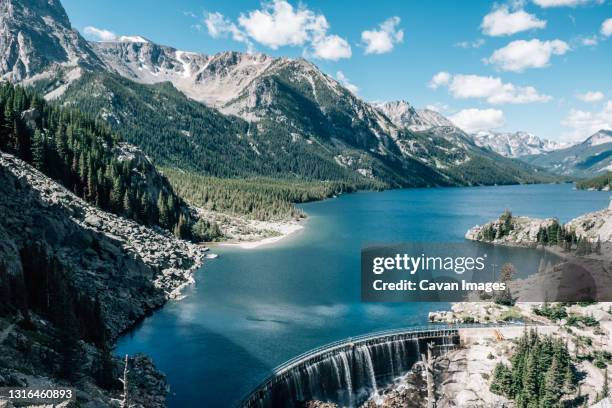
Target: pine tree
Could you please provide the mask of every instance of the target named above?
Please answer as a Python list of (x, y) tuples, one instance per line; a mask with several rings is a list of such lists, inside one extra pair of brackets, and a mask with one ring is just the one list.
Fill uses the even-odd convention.
[(600, 401), (604, 399), (609, 397), (610, 394), (609, 389), (608, 368), (607, 370), (607, 366), (604, 372), (603, 376), (604, 378), (602, 388), (600, 392), (598, 393), (597, 397), (597, 401)]
[(44, 166), (45, 158), (45, 149), (43, 136), (40, 130), (36, 128), (34, 135), (32, 145), (32, 153), (33, 165), (39, 170), (43, 170)]
[(123, 211), (125, 216), (129, 218), (133, 215), (132, 209), (132, 201), (131, 199), (129, 190), (126, 190), (123, 195)]
[(117, 175), (113, 180), (113, 185), (110, 198), (112, 207), (116, 211), (123, 210), (123, 193), (124, 193), (122, 185), (122, 180), (120, 175)]
[(563, 404), (561, 401), (564, 380), (563, 378), (563, 374), (556, 359), (553, 359), (552, 363), (545, 376), (543, 384), (542, 395), (540, 402), (540, 408), (563, 408)]
[(168, 206), (164, 197), (161, 191), (160, 192), (158, 198), (157, 205), (159, 217), (159, 223), (162, 227), (166, 228), (169, 226), (170, 220)]
[(523, 387), (522, 392), (528, 404), (527, 407), (531, 406), (530, 404), (534, 402), (537, 404), (538, 399), (539, 395), (538, 382), (538, 360), (535, 353), (531, 351), (528, 355), (526, 360), (524, 373), (523, 376)]
[(507, 396), (510, 396), (512, 392), (512, 374), (510, 370), (502, 363), (498, 363), (495, 368), (492, 382), (490, 387), (490, 391), (496, 394)]

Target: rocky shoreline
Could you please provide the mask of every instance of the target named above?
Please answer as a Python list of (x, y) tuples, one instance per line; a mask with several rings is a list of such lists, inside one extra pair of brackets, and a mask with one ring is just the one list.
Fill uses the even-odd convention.
[[(58, 375), (63, 357), (58, 350), (58, 339), (62, 337), (62, 329), (48, 312), (49, 307), (37, 308), (31, 299), (30, 311), (13, 314), (0, 314), (0, 386), (75, 386), (81, 407), (97, 407), (119, 406), (123, 389), (116, 383), (123, 369), (129, 368), (130, 404), (136, 407), (163, 407), (168, 389), (164, 375), (157, 370), (147, 356), (130, 356), (128, 363), (106, 353), (104, 343), (112, 347), (117, 338), (136, 323), (169, 300), (179, 296), (181, 289), (193, 282), (192, 273), (202, 265), (209, 249), (203, 246), (180, 240), (164, 230), (146, 227), (98, 209), (88, 204), (57, 183), (14, 156), (0, 153), (0, 211), (3, 215), (0, 231), (0, 286), (18, 306), (23, 290), (12, 291), (15, 283), (24, 282), (29, 291), (36, 290), (34, 276), (40, 273), (57, 276), (58, 284), (73, 299), (63, 314), (74, 317), (79, 327), (96, 324), (100, 318), (103, 323), (103, 332), (95, 339), (80, 338), (73, 346), (80, 362), (71, 379)], [(102, 386), (100, 367), (106, 367), (110, 383)]]

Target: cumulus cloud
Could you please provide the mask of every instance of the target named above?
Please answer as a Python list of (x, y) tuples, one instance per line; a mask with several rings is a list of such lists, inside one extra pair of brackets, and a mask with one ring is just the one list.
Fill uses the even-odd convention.
[(576, 95), (577, 98), (585, 102), (597, 102), (603, 100), (604, 96), (603, 92), (597, 91), (587, 91), (587, 92), (580, 94), (580, 93)]
[(244, 42), (248, 42), (248, 38), (246, 36), (235, 24), (218, 12), (210, 12), (205, 16), (204, 22), (209, 34), (213, 38), (221, 38), (230, 35), (235, 41)]
[(566, 117), (561, 122), (562, 125), (571, 129), (571, 131), (563, 135), (569, 141), (581, 141), (593, 134), (602, 129), (612, 129), (612, 100), (608, 100), (601, 110), (596, 112), (571, 109)]
[(90, 38), (97, 41), (116, 41), (118, 37), (114, 32), (104, 29), (97, 28), (92, 26), (88, 26), (83, 29), (84, 34), (86, 34)]
[(261, 3), (261, 8), (244, 13), (239, 16), (236, 24), (218, 12), (208, 13), (204, 22), (211, 37), (216, 38), (229, 36), (236, 41), (251, 45), (255, 42), (275, 50), (285, 46), (298, 46), (308, 48), (313, 56), (320, 59), (337, 60), (344, 58), (350, 58), (352, 54), (350, 45), (346, 40), (337, 35), (328, 34), (329, 24), (325, 16), (314, 12), (302, 5), (295, 7), (285, 0), (272, 0), (274, 1)]
[(323, 59), (336, 61), (343, 58), (350, 58), (352, 54), (352, 51), (350, 46), (346, 40), (336, 35), (329, 35), (316, 40), (313, 43), (313, 50), (314, 56)]
[(351, 92), (356, 95), (358, 93), (359, 89), (356, 85), (352, 84), (342, 71), (338, 71), (336, 74), (336, 77), (338, 81), (343, 86)]
[(608, 18), (602, 23), (601, 30), (601, 34), (607, 37), (612, 36), (612, 18)]
[(451, 76), (448, 72), (444, 71), (440, 71), (432, 77), (431, 81), (428, 84), (429, 88), (436, 89), (441, 86), (446, 85), (448, 84), (451, 78)]
[(484, 60), (484, 62), (496, 65), (500, 69), (505, 71), (522, 72), (529, 68), (541, 68), (549, 66), (552, 55), (563, 55), (571, 49), (566, 42), (560, 40), (544, 41), (537, 39), (532, 40), (520, 40), (514, 41), (502, 48), (495, 51), (490, 58)]
[(457, 74), (458, 75), (451, 75), (445, 72), (440, 72), (433, 77), (429, 84), (432, 87), (436, 88), (443, 85), (448, 86), (449, 91), (454, 98), (461, 99), (475, 98), (484, 99), (489, 103), (494, 104), (521, 104), (550, 101), (551, 97), (547, 95), (541, 94), (533, 87), (529, 86), (518, 86), (511, 83), (504, 83), (499, 77)]
[(451, 121), (460, 128), (469, 133), (473, 133), (478, 131), (495, 129), (503, 127), (505, 123), (504, 115), (502, 111), (497, 109), (480, 109), (473, 108), (462, 110), (449, 117)]
[(366, 30), (361, 33), (361, 38), (366, 47), (365, 54), (383, 54), (392, 51), (395, 45), (402, 42), (404, 34), (402, 29), (398, 29), (398, 26), (401, 21), (399, 17), (395, 16), (386, 20), (380, 24), (378, 29)]
[(499, 36), (510, 35), (525, 31), (544, 28), (547, 25), (545, 20), (538, 19), (535, 15), (528, 13), (522, 9), (514, 11), (510, 11), (508, 6), (501, 6), (485, 16), (482, 21), (481, 26), (483, 33), (490, 36)]
[(302, 6), (296, 9), (289, 3), (283, 0), (276, 0), (270, 3), (262, 3), (262, 8), (241, 15), (238, 20), (240, 25), (250, 37), (259, 43), (273, 49), (277, 49), (282, 46), (302, 46), (313, 36), (323, 36), (329, 26), (325, 16), (317, 14)]
[(534, 3), (539, 6), (544, 8), (559, 7), (574, 7), (591, 3), (601, 4), (605, 0), (533, 0)]

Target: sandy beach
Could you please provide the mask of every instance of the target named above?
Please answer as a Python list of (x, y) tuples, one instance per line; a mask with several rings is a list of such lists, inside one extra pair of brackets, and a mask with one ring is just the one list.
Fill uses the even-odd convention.
[(255, 229), (269, 231), (275, 234), (275, 235), (253, 240), (235, 240), (224, 242), (219, 243), (218, 246), (234, 247), (238, 247), (242, 249), (254, 249), (266, 245), (276, 243), (296, 233), (304, 228), (304, 221), (274, 222), (257, 221), (253, 223), (258, 225), (252, 225)]

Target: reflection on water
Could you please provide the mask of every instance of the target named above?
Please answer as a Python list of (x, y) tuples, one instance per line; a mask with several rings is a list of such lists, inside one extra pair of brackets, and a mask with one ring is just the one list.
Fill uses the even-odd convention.
[(118, 346), (118, 354), (143, 352), (152, 356), (158, 367), (166, 373), (174, 393), (168, 403), (173, 407), (228, 407), (241, 398), (276, 365), (311, 348), (336, 340), (372, 331), (423, 324), (429, 311), (448, 307), (443, 303), (360, 303), (360, 249), (366, 244), (417, 241), (462, 242), (466, 229), (496, 217), (508, 207), (516, 214), (538, 217), (556, 216), (563, 222), (583, 213), (607, 207), (609, 193), (574, 191), (570, 185), (524, 186), (396, 190), (377, 193), (358, 193), (302, 206), (309, 216), (305, 229), (292, 238), (268, 247), (246, 250), (219, 247), (220, 257), (207, 263), (196, 275), (196, 285), (187, 289), (185, 299), (170, 303), (121, 340)]

